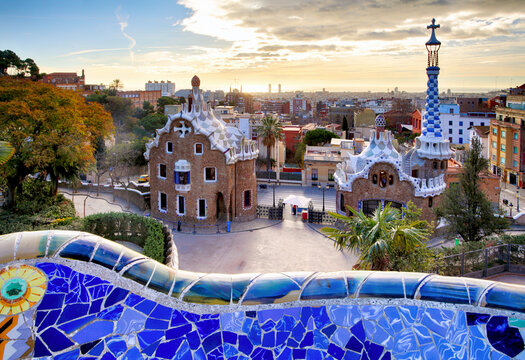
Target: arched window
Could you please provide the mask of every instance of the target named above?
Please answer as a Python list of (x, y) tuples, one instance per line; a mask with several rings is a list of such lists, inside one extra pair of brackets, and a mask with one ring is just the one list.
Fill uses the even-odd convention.
[(389, 178), (389, 185), (393, 185), (394, 183), (394, 179), (393, 175), (389, 175), (388, 180)]
[(429, 197), (428, 202), (428, 206), (430, 209), (433, 205), (433, 197)]
[(379, 180), (379, 186), (383, 188), (387, 185), (387, 175), (385, 171), (381, 171), (380, 173)]
[(434, 170), (438, 169), (438, 165), (436, 161), (434, 161), (433, 164), (433, 168)]
[(378, 182), (378, 178), (377, 174), (373, 174), (372, 176), (372, 180), (373, 184), (377, 184)]
[(346, 211), (345, 207), (344, 198), (344, 194), (342, 193), (340, 193), (340, 210), (344, 212)]

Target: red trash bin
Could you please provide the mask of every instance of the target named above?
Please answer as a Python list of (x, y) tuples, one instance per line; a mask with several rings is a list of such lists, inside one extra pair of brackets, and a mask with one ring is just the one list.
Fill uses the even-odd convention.
[(303, 210), (302, 213), (302, 220), (306, 222), (308, 219), (308, 212), (307, 210)]

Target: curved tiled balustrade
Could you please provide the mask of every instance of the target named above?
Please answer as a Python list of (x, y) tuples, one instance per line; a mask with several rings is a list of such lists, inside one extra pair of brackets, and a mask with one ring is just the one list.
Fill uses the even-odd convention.
[(525, 359), (525, 287), (465, 278), (455, 278), (417, 273), (351, 271), (328, 273), (303, 272), (271, 274), (204, 274), (172, 269), (111, 241), (86, 233), (59, 231), (40, 231), (0, 236), (0, 260), (4, 265), (0, 273), (0, 359), (52, 358), (57, 359), (136, 359), (149, 358), (172, 359), (360, 359), (377, 360), (400, 359)]
[(520, 312), (525, 313), (525, 287), (477, 279), (449, 277), (419, 273), (359, 271), (346, 271), (327, 273), (302, 272), (264, 274), (242, 274), (234, 275), (197, 273), (172, 269), (119, 244), (92, 234), (66, 231), (40, 231), (9, 234), (0, 237), (1, 250), (0, 263), (37, 258), (63, 258), (91, 262), (112, 270), (123, 276), (156, 291), (189, 303), (226, 305), (231, 304), (251, 305), (279, 303), (307, 300), (355, 298), (397, 298), (425, 300), (456, 304), (465, 304)]

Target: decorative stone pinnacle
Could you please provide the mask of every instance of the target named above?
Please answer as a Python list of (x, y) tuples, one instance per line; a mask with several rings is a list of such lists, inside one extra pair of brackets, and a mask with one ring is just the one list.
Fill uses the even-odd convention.
[(198, 76), (196, 74), (192, 79), (191, 81), (192, 87), (200, 87), (200, 80)]

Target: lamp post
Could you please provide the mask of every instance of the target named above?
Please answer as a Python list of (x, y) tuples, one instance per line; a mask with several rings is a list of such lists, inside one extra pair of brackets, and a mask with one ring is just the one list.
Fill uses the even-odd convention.
[(322, 210), (324, 214), (325, 211), (325, 191), (327, 188), (326, 186), (326, 188), (320, 184), (319, 183), (318, 187), (321, 191), (322, 189), (323, 199), (323, 205)]
[(509, 205), (510, 211), (510, 215), (512, 218), (512, 210), (513, 206), (512, 201)]
[(272, 187), (273, 191), (273, 206), (275, 209), (276, 204), (275, 206), (275, 182)]
[(517, 197), (517, 201), (516, 199), (517, 203), (516, 208), (517, 213), (521, 212), (520, 211), (519, 204), (519, 199), (520, 195), (519, 190), (519, 186), (518, 184), (516, 191)]

